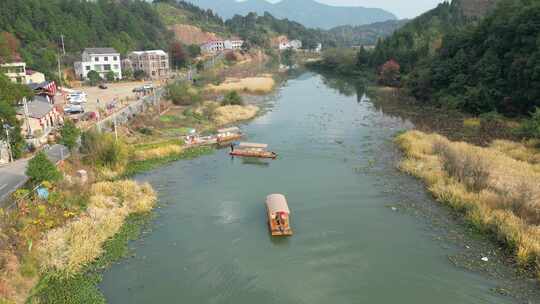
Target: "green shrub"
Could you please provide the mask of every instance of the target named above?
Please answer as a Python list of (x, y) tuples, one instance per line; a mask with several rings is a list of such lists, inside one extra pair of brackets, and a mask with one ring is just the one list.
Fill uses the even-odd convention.
[(202, 98), (198, 91), (190, 86), (187, 82), (180, 82), (179, 83), (175, 83), (167, 85), (167, 98), (172, 101), (176, 105), (191, 105), (199, 103), (202, 101)]
[(238, 93), (237, 91), (230, 91), (225, 95), (223, 100), (221, 104), (224, 105), (244, 105), (243, 99), (242, 98)]
[(523, 122), (520, 127), (519, 132), (522, 136), (529, 138), (531, 138), (540, 139), (540, 108), (536, 106), (535, 112), (531, 113), (531, 117)]
[(113, 168), (124, 166), (128, 162), (129, 154), (129, 148), (123, 141), (115, 139), (114, 135), (107, 133), (100, 133), (94, 130), (90, 131), (84, 132), (81, 138), (81, 147), (80, 151), (85, 155), (84, 158), (86, 162), (93, 165), (102, 166)]
[(44, 181), (56, 182), (62, 179), (62, 175), (55, 165), (48, 159), (44, 152), (40, 151), (34, 158), (29, 161), (26, 173), (32, 183), (38, 184)]

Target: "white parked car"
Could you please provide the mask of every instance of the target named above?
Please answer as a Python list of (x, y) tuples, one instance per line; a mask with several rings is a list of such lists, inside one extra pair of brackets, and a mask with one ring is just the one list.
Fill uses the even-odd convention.
[(71, 105), (64, 107), (64, 113), (69, 114), (73, 114), (84, 113), (84, 107), (81, 105)]
[(68, 95), (67, 98), (68, 99), (77, 99), (82, 98), (86, 99), (87, 97), (86, 95), (80, 94), (76, 94), (72, 95)]
[(72, 97), (68, 97), (68, 101), (72, 102), (75, 101), (79, 101), (86, 102), (86, 97), (82, 96), (74, 96)]

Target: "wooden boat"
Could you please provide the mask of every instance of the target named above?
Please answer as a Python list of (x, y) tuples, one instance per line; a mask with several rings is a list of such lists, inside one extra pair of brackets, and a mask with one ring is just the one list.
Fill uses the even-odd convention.
[(241, 143), (237, 146), (233, 147), (233, 150), (229, 154), (233, 156), (251, 157), (266, 158), (274, 159), (278, 156), (276, 153), (272, 152), (266, 150), (268, 145), (264, 144), (250, 143)]
[(217, 143), (221, 145), (227, 144), (228, 143), (239, 139), (243, 137), (244, 135), (240, 130), (238, 127), (229, 127), (231, 128), (218, 129), (217, 139)]
[(290, 226), (290, 212), (285, 196), (281, 194), (272, 194), (266, 197), (266, 204), (268, 216), (268, 223), (271, 235), (274, 236), (290, 236), (294, 234)]

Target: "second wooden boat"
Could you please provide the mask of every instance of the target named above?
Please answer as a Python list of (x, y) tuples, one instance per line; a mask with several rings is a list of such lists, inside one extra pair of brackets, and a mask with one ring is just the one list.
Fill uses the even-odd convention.
[(239, 145), (233, 146), (231, 151), (229, 154), (233, 156), (251, 157), (266, 158), (274, 159), (278, 156), (276, 153), (272, 152), (266, 150), (268, 146), (267, 144), (247, 143), (240, 143)]

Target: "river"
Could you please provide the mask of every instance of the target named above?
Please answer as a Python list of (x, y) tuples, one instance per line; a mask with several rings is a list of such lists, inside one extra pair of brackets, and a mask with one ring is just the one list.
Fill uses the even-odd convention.
[[(403, 202), (413, 203), (428, 209), (438, 205), (424, 191), (420, 182), (397, 171), (395, 167), (399, 154), (391, 140), (397, 131), (413, 127), (410, 122), (382, 113), (366, 98), (359, 98), (354, 94), (343, 94), (326, 84), (319, 74), (305, 73), (288, 81), (275, 94), (268, 112), (243, 127), (249, 141), (266, 143), (281, 156), (275, 161), (250, 161), (229, 158), (227, 149), (193, 160), (176, 162), (139, 176), (138, 180), (151, 182), (159, 194), (160, 207), (150, 228), (141, 239), (130, 244), (135, 255), (106, 271), (100, 286), (109, 303), (308, 303), (449, 304), (514, 303), (514, 299), (492, 292), (502, 283), (494, 277), (454, 266), (448, 257), (463, 249), (460, 243), (441, 241), (439, 235), (441, 228), (405, 209)], [(267, 228), (264, 200), (269, 193), (284, 193), (289, 201), (294, 236), (286, 239), (271, 239)]]

